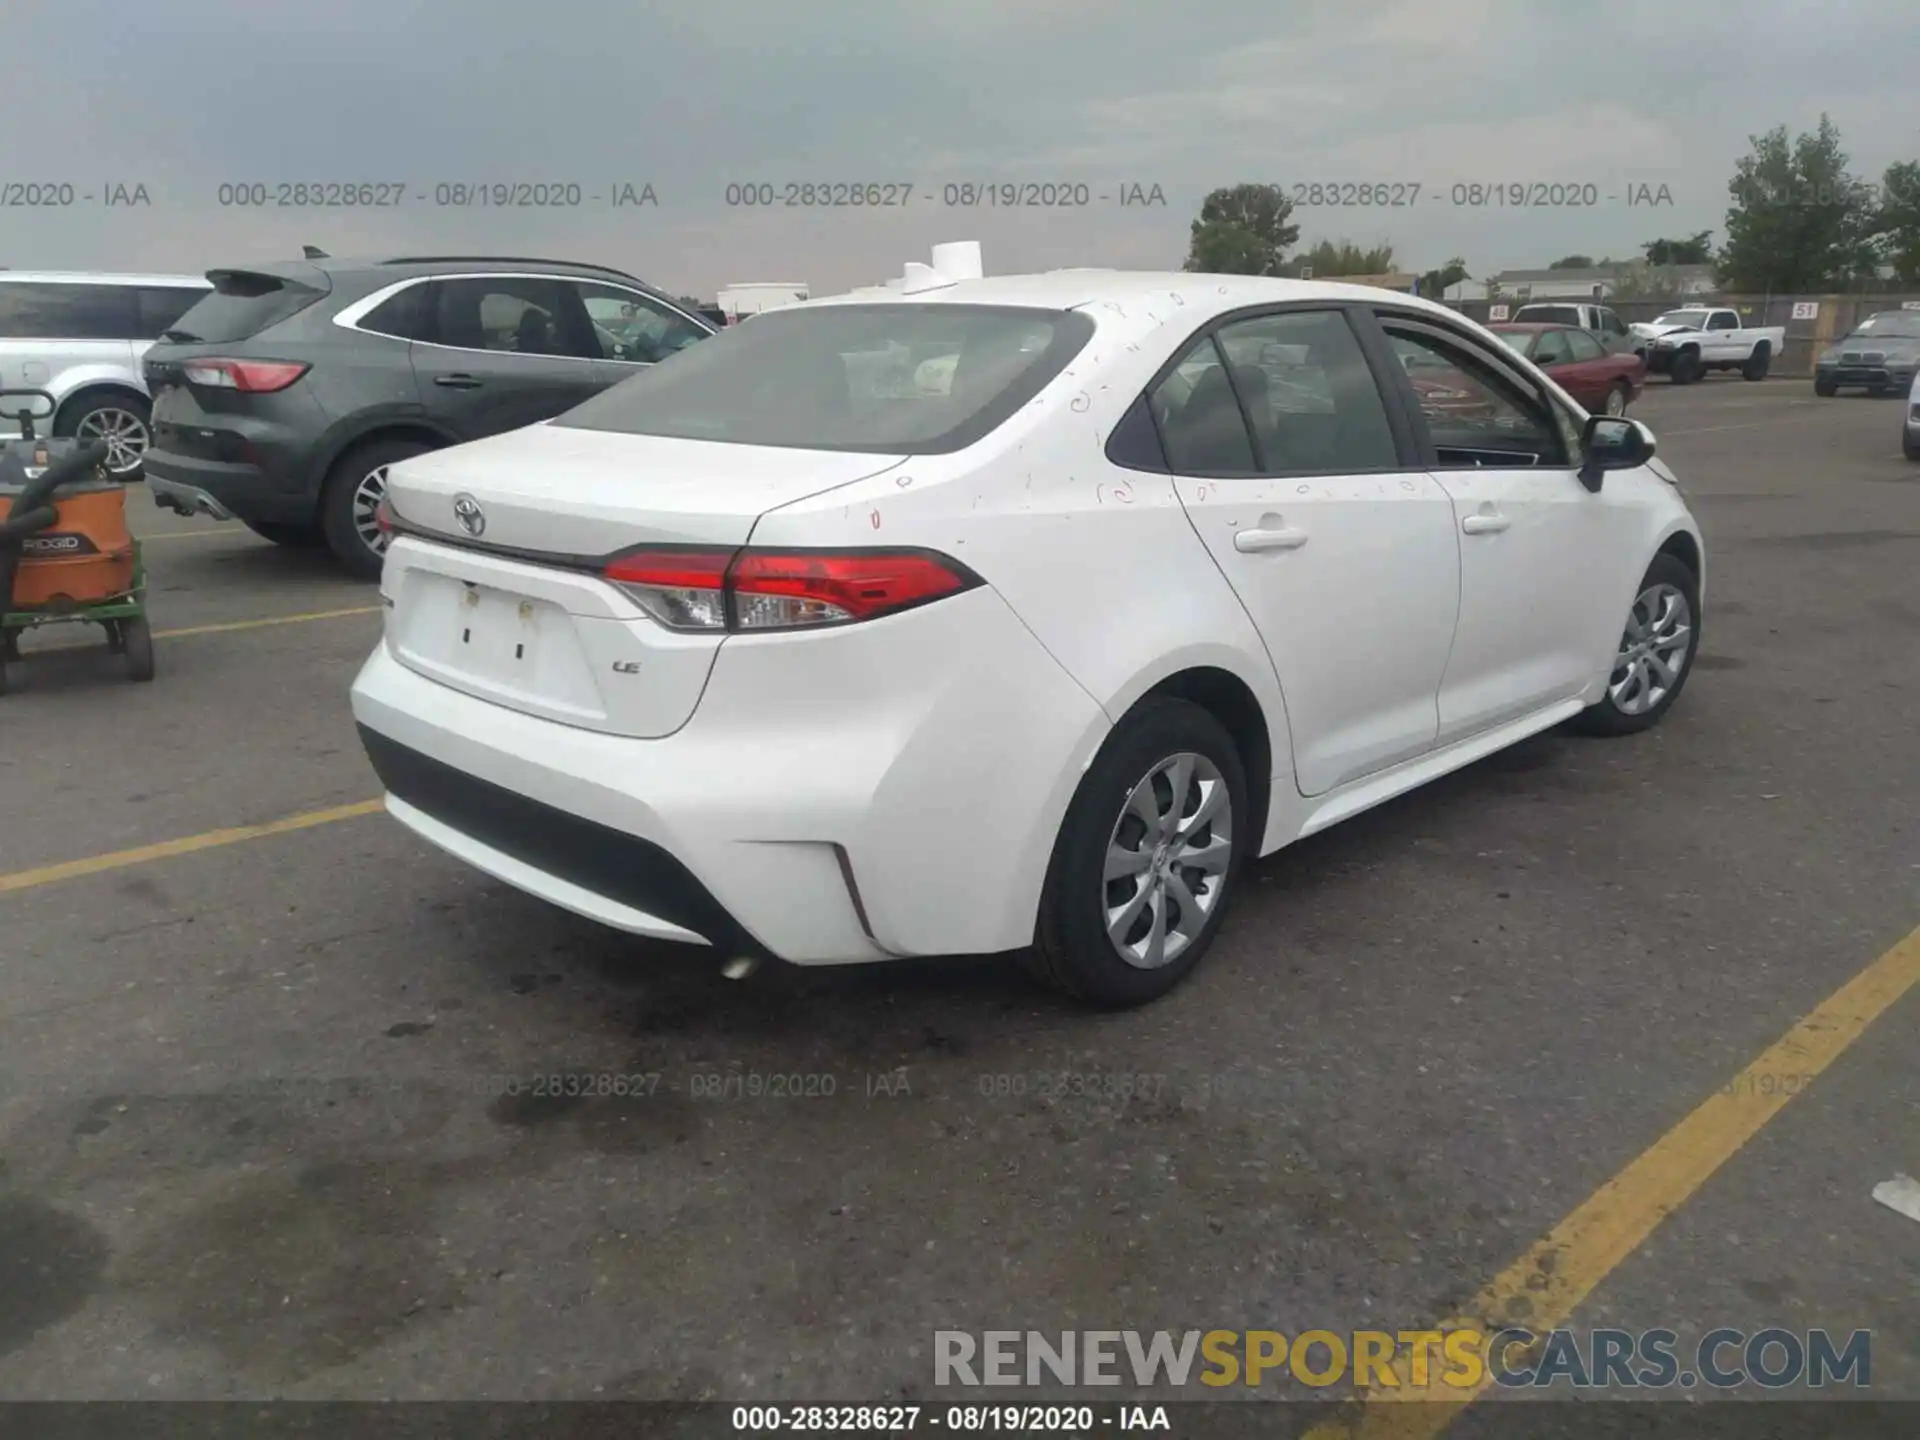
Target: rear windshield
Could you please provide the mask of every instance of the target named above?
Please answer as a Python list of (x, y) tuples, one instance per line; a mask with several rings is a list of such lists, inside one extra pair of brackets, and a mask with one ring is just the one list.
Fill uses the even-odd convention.
[(1004, 422), (1058, 374), (1094, 333), (1094, 321), (1079, 312), (951, 304), (887, 303), (776, 308), (688, 349), (586, 401), (554, 422), (570, 428), (771, 447), (914, 455), (947, 453), (976, 442)]
[(324, 291), (278, 277), (254, 272), (209, 272), (214, 288), (168, 328), (162, 338), (181, 343), (230, 343), (249, 339), (322, 299)]
[(1573, 324), (1578, 325), (1581, 321), (1580, 313), (1577, 308), (1570, 306), (1550, 306), (1528, 306), (1521, 309), (1516, 317), (1532, 322), (1547, 322)]

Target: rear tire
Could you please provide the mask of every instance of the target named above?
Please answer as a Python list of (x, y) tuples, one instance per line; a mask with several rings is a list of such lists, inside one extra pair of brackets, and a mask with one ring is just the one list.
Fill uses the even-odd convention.
[(1625, 416), (1629, 401), (1629, 388), (1625, 382), (1618, 382), (1610, 388), (1603, 407), (1604, 414), (1614, 417)]
[(311, 548), (326, 544), (326, 535), (318, 524), (304, 523), (243, 521), (247, 528), (257, 535), (277, 545), (289, 548)]
[(1171, 991), (1196, 967), (1216, 936), (1251, 840), (1248, 789), (1242, 760), (1229, 734), (1211, 713), (1187, 701), (1155, 697), (1136, 707), (1111, 734), (1083, 778), (1064, 819), (1050, 862), (1032, 949), (1022, 957), (1029, 971), (1049, 986), (1096, 1007), (1118, 1009), (1142, 1005)]
[(1659, 723), (1679, 697), (1689, 677), (1701, 636), (1701, 611), (1698, 578), (1674, 555), (1658, 554), (1637, 589), (1604, 697), (1570, 722), (1581, 733), (1610, 737), (1639, 733)]
[(119, 636), (124, 653), (129, 677), (136, 682), (150, 682), (155, 678), (156, 666), (152, 634), (148, 619), (143, 615), (120, 621)]
[(62, 429), (83, 445), (103, 441), (109, 446), (108, 469), (116, 480), (131, 481), (141, 477), (145, 454), (151, 445), (151, 419), (149, 402), (140, 396), (120, 393), (104, 393), (75, 409), (71, 416), (61, 416)]
[(1741, 374), (1746, 381), (1753, 382), (1764, 380), (1769, 372), (1771, 356), (1770, 346), (1764, 342), (1758, 346), (1741, 369)]
[(431, 447), (412, 440), (386, 439), (355, 447), (337, 460), (329, 473), (321, 501), (321, 521), (326, 543), (347, 570), (359, 578), (377, 581), (383, 568), (385, 542), (372, 524), (373, 506), (385, 492), (386, 469), (393, 464), (427, 452)]

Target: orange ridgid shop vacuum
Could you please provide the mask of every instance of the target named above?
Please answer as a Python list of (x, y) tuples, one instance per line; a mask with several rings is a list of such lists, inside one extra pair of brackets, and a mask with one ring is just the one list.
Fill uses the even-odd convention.
[(75, 440), (38, 437), (34, 424), (53, 415), (54, 398), (45, 391), (0, 391), (0, 418), (18, 423), (20, 436), (0, 446), (0, 694), (7, 689), (7, 666), (23, 659), (18, 638), (27, 630), (58, 623), (98, 623), (106, 632), (110, 649), (124, 656), (131, 678), (150, 681), (155, 672), (152, 638), (146, 611), (146, 584), (140, 547), (126, 525), (126, 486), (105, 469), (106, 445), (81, 446)]

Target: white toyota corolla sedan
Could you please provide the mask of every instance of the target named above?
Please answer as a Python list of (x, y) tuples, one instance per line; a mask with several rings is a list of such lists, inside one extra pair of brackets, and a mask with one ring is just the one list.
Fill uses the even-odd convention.
[(768, 312), (616, 386), (552, 421), (402, 462), (390, 471), (384, 637), (353, 685), (352, 707), (393, 816), (439, 847), (511, 885), (626, 932), (714, 946), (736, 974), (770, 957), (806, 966), (1020, 950), (1044, 978), (1096, 1005), (1134, 1005), (1166, 993), (1202, 959), (1248, 862), (1565, 720), (1614, 736), (1653, 726), (1680, 696), (1701, 636), (1701, 533), (1644, 425), (1586, 413), (1494, 335), (1436, 304), (1375, 289), (1278, 279), (1084, 270), (982, 279), (977, 246), (959, 245), (886, 287)]

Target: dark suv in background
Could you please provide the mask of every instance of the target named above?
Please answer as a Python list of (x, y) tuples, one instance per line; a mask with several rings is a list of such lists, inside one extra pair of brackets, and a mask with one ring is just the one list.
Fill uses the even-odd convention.
[(663, 292), (619, 271), (565, 262), (476, 257), (356, 261), (323, 258), (207, 272), (213, 290), (169, 328), (144, 357), (144, 378), (152, 397), (152, 444), (144, 461), (155, 502), (181, 513), (237, 519), (275, 544), (326, 545), (357, 574), (377, 578), (386, 541), (375, 518), (389, 466), (410, 456), (551, 419), (599, 391), (714, 333), (714, 327), (678, 306)]

